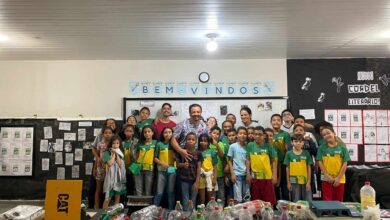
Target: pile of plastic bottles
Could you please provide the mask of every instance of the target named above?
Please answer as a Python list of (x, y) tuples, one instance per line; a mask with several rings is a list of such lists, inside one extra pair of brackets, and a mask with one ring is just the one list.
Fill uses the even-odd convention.
[(102, 213), (101, 219), (104, 220), (127, 220), (129, 219), (127, 215), (123, 213), (124, 209), (124, 205), (120, 203), (109, 207), (107, 210)]
[(305, 219), (315, 219), (315, 218), (314, 214), (310, 211), (309, 202), (300, 200), (296, 203), (284, 200), (279, 200), (277, 203), (276, 207), (281, 213), (279, 219), (291, 219), (290, 216), (293, 216), (293, 219), (298, 219), (296, 220)]

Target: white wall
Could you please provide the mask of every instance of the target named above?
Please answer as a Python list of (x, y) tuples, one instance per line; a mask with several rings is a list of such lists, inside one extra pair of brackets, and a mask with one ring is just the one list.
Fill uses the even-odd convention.
[(104, 118), (109, 117), (122, 118), (122, 97), (132, 97), (129, 92), (129, 80), (172, 82), (177, 81), (198, 82), (198, 74), (203, 71), (209, 72), (211, 76), (210, 82), (240, 82), (268, 80), (275, 80), (275, 96), (287, 96), (287, 74), (286, 59), (270, 59), (268, 60), (178, 60), (172, 61), (158, 60), (142, 61), (138, 60), (128, 61), (114, 61), (110, 60), (102, 61), (0, 61), (0, 118), (23, 117), (31, 117), (35, 114), (39, 117), (65, 117), (76, 118), (80, 114), (89, 118)]

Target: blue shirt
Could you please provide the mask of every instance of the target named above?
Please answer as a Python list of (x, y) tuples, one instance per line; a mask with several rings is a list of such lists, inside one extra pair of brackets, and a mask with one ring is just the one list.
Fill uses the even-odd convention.
[(246, 161), (247, 155), (246, 146), (241, 146), (237, 143), (231, 144), (228, 152), (228, 157), (231, 157), (233, 161), (233, 169), (235, 173), (236, 176), (245, 176), (246, 174)]

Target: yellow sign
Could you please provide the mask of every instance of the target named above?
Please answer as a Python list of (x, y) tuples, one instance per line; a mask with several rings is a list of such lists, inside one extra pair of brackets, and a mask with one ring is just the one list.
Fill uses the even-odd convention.
[(45, 219), (52, 220), (80, 220), (80, 213), (82, 186), (82, 180), (48, 180), (46, 187), (45, 212)]

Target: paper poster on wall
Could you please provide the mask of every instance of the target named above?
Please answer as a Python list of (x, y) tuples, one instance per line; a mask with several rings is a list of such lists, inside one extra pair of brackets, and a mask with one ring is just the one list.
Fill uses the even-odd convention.
[(388, 144), (389, 142), (389, 127), (378, 127), (376, 128), (377, 132), (377, 143), (380, 144)]
[(71, 129), (71, 123), (65, 122), (59, 122), (59, 130), (70, 131)]
[(64, 133), (64, 140), (69, 141), (76, 141), (76, 133)]
[(314, 120), (315, 118), (315, 109), (299, 109), (299, 114), (305, 117), (306, 120)]
[(350, 127), (338, 127), (337, 136), (345, 143), (350, 143), (351, 141), (350, 136), (351, 130), (350, 132)]
[(338, 110), (338, 116), (337, 120), (338, 126), (350, 126), (350, 114), (349, 110)]
[(376, 110), (376, 126), (389, 126), (388, 121), (388, 114), (387, 110)]
[(361, 127), (351, 127), (351, 144), (363, 144), (363, 128)]
[(84, 142), (83, 145), (83, 149), (92, 149), (92, 143), (90, 142)]
[(58, 180), (62, 180), (65, 179), (65, 167), (57, 167), (57, 178)]
[(48, 140), (46, 140), (42, 139), (41, 141), (40, 139), (40, 152), (47, 152), (48, 150)]
[(361, 127), (363, 125), (362, 118), (362, 111), (360, 110), (350, 110), (350, 120), (351, 126), (356, 127), (354, 126), (358, 127)]
[(73, 179), (78, 178), (79, 178), (79, 165), (75, 165), (73, 166), (72, 167), (72, 177)]
[(53, 138), (52, 131), (52, 127), (44, 127), (44, 139), (49, 139)]
[(364, 162), (377, 162), (377, 146), (375, 145), (364, 145)]
[(92, 126), (92, 122), (88, 121), (80, 121), (78, 124), (79, 127), (91, 127)]
[(42, 158), (42, 171), (48, 171), (49, 170), (50, 160), (49, 158)]
[(64, 140), (62, 139), (56, 139), (55, 147), (55, 151), (62, 152), (63, 150), (64, 144)]
[(55, 164), (58, 165), (62, 165), (63, 163), (63, 156), (62, 152), (55, 152)]
[(75, 150), (75, 161), (82, 161), (83, 157), (83, 149), (79, 148), (78, 148), (76, 149)]
[(358, 160), (358, 145), (356, 144), (346, 144), (346, 146), (348, 150), (349, 155), (351, 160), (351, 162), (357, 162)]
[(335, 110), (325, 109), (324, 118), (324, 120), (330, 123), (334, 126), (338, 126), (337, 120), (338, 118), (337, 110)]
[(92, 174), (93, 164), (94, 163), (87, 163), (89, 162), (85, 163), (85, 175), (91, 175)]
[(65, 165), (68, 166), (72, 166), (73, 164), (73, 157), (74, 157), (73, 153), (66, 153), (65, 156)]
[(85, 141), (86, 139), (86, 129), (78, 129), (78, 141)]
[(363, 120), (364, 126), (376, 126), (376, 114), (375, 116), (376, 111), (374, 110), (363, 110)]
[(367, 144), (376, 144), (377, 142), (377, 132), (376, 127), (364, 127), (364, 143)]
[(378, 145), (377, 148), (377, 156), (378, 162), (390, 162), (389, 151), (389, 145)]
[(94, 137), (98, 136), (101, 132), (101, 128), (94, 128)]

